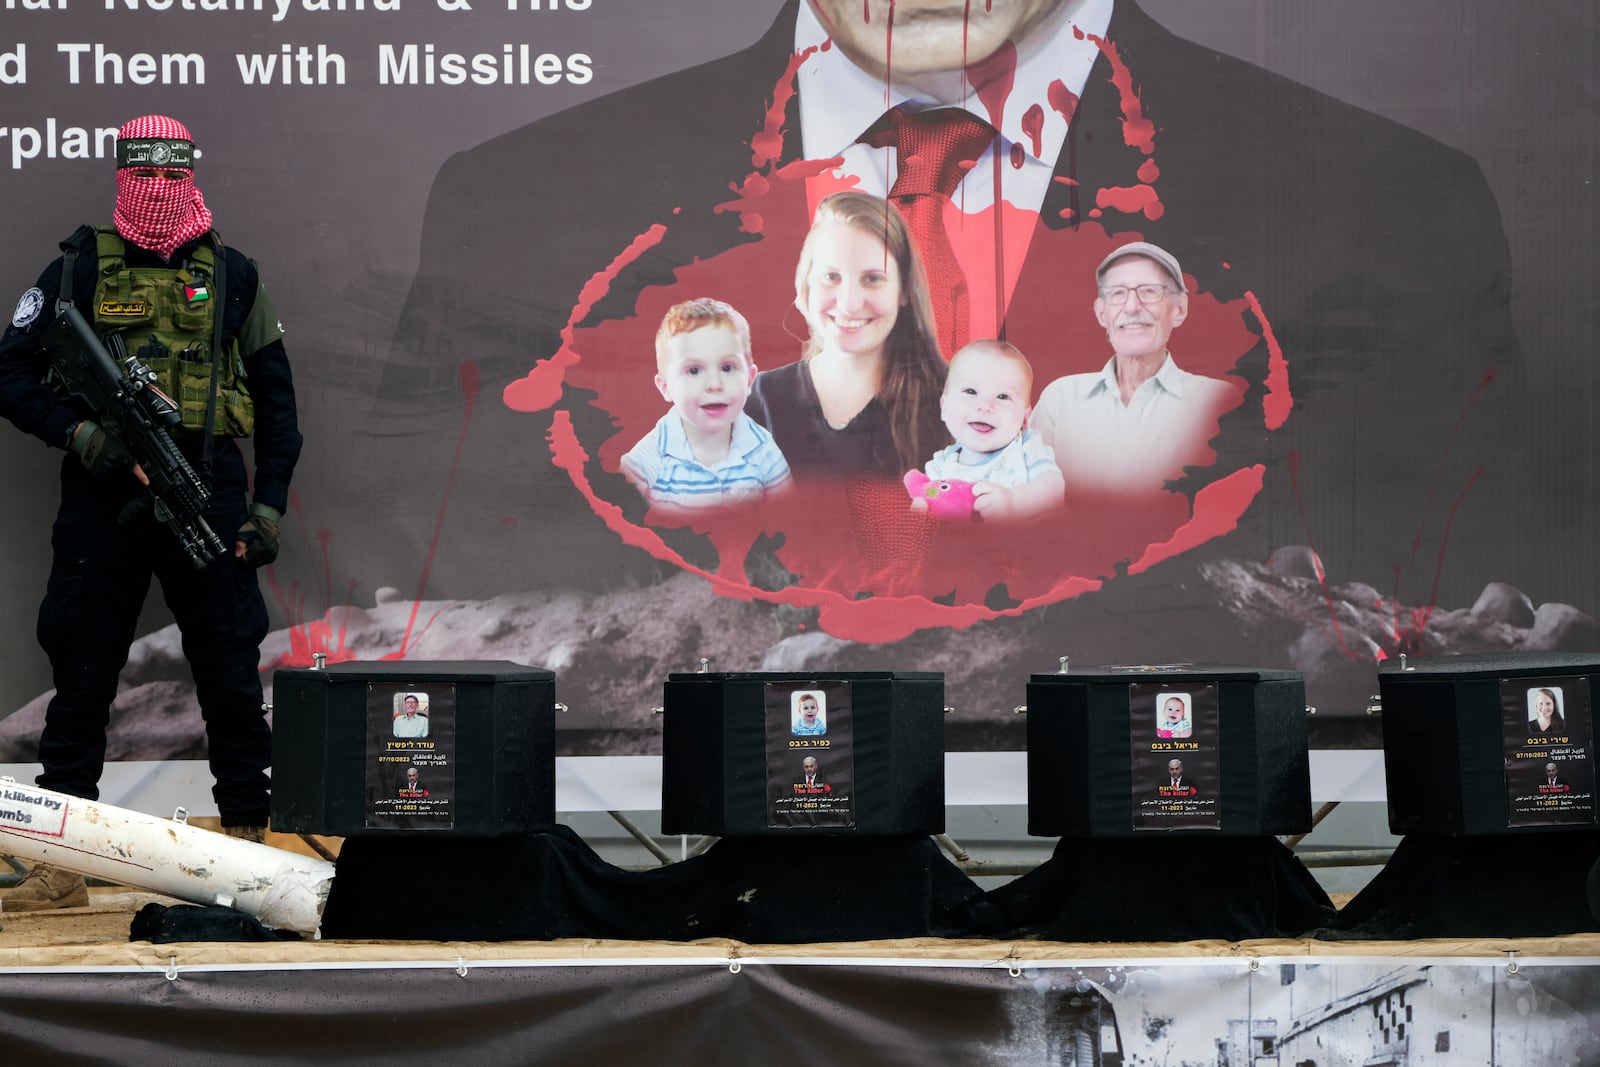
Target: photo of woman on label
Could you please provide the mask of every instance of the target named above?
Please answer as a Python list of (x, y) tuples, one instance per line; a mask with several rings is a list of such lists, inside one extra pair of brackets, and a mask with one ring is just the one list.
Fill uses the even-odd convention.
[(1561, 691), (1559, 687), (1542, 687), (1528, 690), (1529, 713), (1528, 724), (1528, 732), (1530, 736), (1561, 736), (1567, 733), (1566, 721), (1560, 709), (1560, 697)]

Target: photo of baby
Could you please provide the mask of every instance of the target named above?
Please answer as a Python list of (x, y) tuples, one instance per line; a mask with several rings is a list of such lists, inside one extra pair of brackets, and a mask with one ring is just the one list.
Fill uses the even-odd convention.
[(1189, 738), (1193, 732), (1192, 718), (1190, 713), (1191, 695), (1186, 693), (1166, 694), (1158, 703), (1157, 720), (1157, 736), (1161, 738)]
[(1063, 505), (1065, 483), (1051, 450), (1026, 423), (1030, 413), (1033, 378), (1031, 366), (1020, 351), (1004, 341), (982, 340), (966, 344), (950, 361), (939, 413), (955, 443), (938, 451), (920, 472), (908, 472), (905, 479), (913, 510), (927, 510), (941, 518), (979, 517), (987, 521), (1032, 518)]
[(796, 692), (791, 712), (791, 732), (796, 736), (821, 736), (827, 733), (826, 713), (822, 701), (825, 695), (820, 692)]

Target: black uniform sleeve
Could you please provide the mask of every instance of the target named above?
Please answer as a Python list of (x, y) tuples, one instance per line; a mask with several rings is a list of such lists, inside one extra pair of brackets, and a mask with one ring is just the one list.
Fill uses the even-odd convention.
[[(90, 414), (59, 398), (43, 381), (47, 369), (45, 357), (39, 346), (39, 336), (56, 317), (55, 304), (58, 298), (62, 261), (58, 257), (42, 272), (35, 286), (22, 295), (0, 341), (0, 413), (19, 429), (33, 435), (52, 447), (65, 448), (70, 427)], [(87, 248), (80, 248), (74, 272), (74, 291), (80, 311), (86, 311), (85, 305), (93, 289), (96, 258), (91, 240)]]
[(291, 370), (275, 310), (260, 283), (257, 269), (245, 256), (228, 248), (228, 317), (234, 336), (240, 337), (246, 384), (255, 407), (254, 450), (255, 464), (254, 501), (286, 512), (290, 482), (304, 441), (298, 427), (297, 407)]

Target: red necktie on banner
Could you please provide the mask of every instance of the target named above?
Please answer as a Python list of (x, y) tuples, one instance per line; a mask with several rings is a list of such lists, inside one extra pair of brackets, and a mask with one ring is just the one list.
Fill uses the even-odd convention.
[(941, 350), (947, 360), (969, 339), (970, 314), (968, 284), (945, 229), (942, 212), (957, 187), (997, 135), (992, 125), (959, 108), (943, 108), (912, 112), (895, 106), (861, 136), (861, 142), (876, 147), (897, 148), (897, 176), (888, 194), (904, 215), (927, 272)]

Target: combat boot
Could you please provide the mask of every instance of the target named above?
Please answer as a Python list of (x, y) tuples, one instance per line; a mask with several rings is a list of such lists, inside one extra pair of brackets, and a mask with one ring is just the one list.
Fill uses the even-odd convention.
[(239, 825), (223, 827), (223, 832), (231, 838), (264, 844), (268, 827), (261, 825)]
[(15, 913), (88, 906), (89, 897), (85, 880), (81, 874), (61, 869), (45, 863), (36, 863), (18, 886), (0, 899), (0, 911)]

